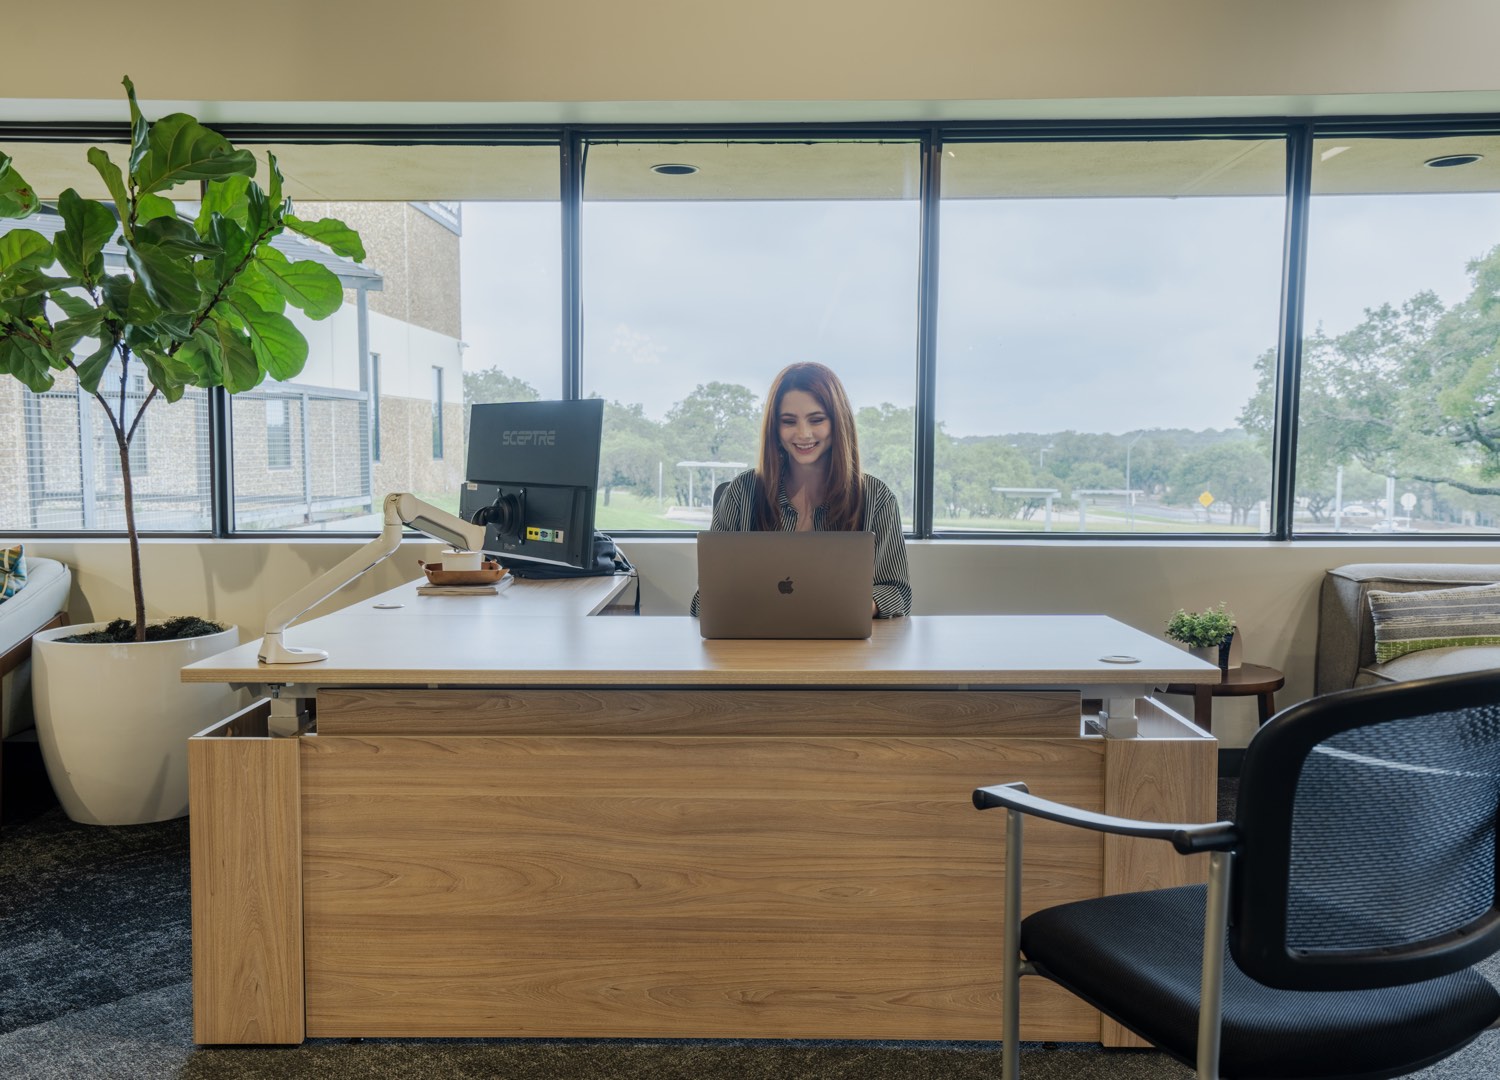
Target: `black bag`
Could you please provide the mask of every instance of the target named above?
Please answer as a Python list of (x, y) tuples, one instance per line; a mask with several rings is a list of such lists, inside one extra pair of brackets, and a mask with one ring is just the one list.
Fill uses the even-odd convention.
[(593, 563), (587, 569), (539, 563), (531, 560), (499, 557), (500, 564), (506, 567), (515, 578), (544, 580), (613, 575), (619, 573), (634, 573), (634, 567), (620, 551), (612, 538), (604, 533), (596, 531), (594, 535)]

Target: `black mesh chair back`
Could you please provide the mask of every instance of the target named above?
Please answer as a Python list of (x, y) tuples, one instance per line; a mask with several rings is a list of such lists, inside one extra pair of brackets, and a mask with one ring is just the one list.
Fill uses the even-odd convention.
[(1400, 985), (1459, 970), (1500, 949), (1500, 910), (1496, 906), (1497, 810), (1500, 806), (1500, 672), (1356, 690), (1312, 700), (1286, 711), (1253, 738), (1242, 765), (1236, 822), (1241, 838), (1231, 890), (1231, 952), (1242, 971), (1266, 985), (1291, 990), (1346, 990)]
[[(1060, 984), (1166, 1052), (1195, 1066), (1200, 1080), (1379, 1080), (1408, 1074), (1454, 1053), (1500, 1019), (1500, 992), (1472, 965), (1500, 950), (1500, 913), (1497, 909), (1497, 815), (1500, 811), (1500, 671), (1343, 691), (1280, 712), (1249, 743), (1242, 766), (1234, 821), (1198, 824), (1153, 823), (1090, 813), (1031, 794), (1020, 779), (974, 791), (976, 807), (1008, 809), (1002, 1076), (1019, 1077), (1019, 976), (1037, 974)], [(1021, 919), (1021, 823), (1034, 816), (1108, 833), (1170, 841), (1182, 855), (1209, 852), (1208, 884), (1100, 897), (1045, 907)]]

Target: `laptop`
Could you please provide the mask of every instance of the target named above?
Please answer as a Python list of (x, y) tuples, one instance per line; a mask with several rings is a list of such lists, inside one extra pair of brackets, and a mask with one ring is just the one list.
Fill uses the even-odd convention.
[(698, 533), (699, 625), (704, 639), (802, 638), (809, 639), (869, 638), (872, 632), (871, 602), (874, 559), (874, 533), (866, 531), (793, 532), (783, 531), (745, 532), (706, 531)]

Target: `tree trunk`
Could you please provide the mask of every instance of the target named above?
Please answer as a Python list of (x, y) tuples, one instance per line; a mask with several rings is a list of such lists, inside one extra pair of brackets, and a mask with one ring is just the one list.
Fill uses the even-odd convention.
[(129, 451), (129, 443), (119, 429), (115, 431), (120, 458), (124, 509), (131, 562), (131, 579), (134, 601), (135, 639), (138, 643), (145, 641), (145, 609), (141, 567), (140, 542), (136, 523), (133, 500), (133, 484)]

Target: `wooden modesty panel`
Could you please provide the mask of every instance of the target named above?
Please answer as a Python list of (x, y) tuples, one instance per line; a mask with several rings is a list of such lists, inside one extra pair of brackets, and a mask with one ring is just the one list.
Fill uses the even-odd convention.
[(263, 701), (189, 740), (189, 771), (194, 1041), (201, 1044), (300, 1043), (305, 1038), (302, 915), (302, 883), (298, 740), (265, 738), (268, 707)]
[[(976, 813), (966, 799), (972, 787), (1018, 778), (1085, 809), (1104, 810), (1104, 741), (1067, 738), (739, 735), (542, 736), (324, 735), (301, 738), (307, 1034), (312, 1037), (544, 1036), (991, 1039), (999, 1037), (1004, 815)], [(1028, 909), (1099, 893), (1103, 847), (1096, 833), (1039, 821), (1027, 831)], [(1031, 1039), (1096, 1040), (1099, 1015), (1050, 983), (1030, 979), (1024, 989), (1023, 1028)]]
[(322, 689), (317, 696), (319, 734), (588, 735), (872, 735), (1073, 737), (1079, 734), (1081, 697), (1077, 691), (1013, 692), (946, 690), (826, 690), (700, 689), (650, 690), (551, 688), (513, 689)]

